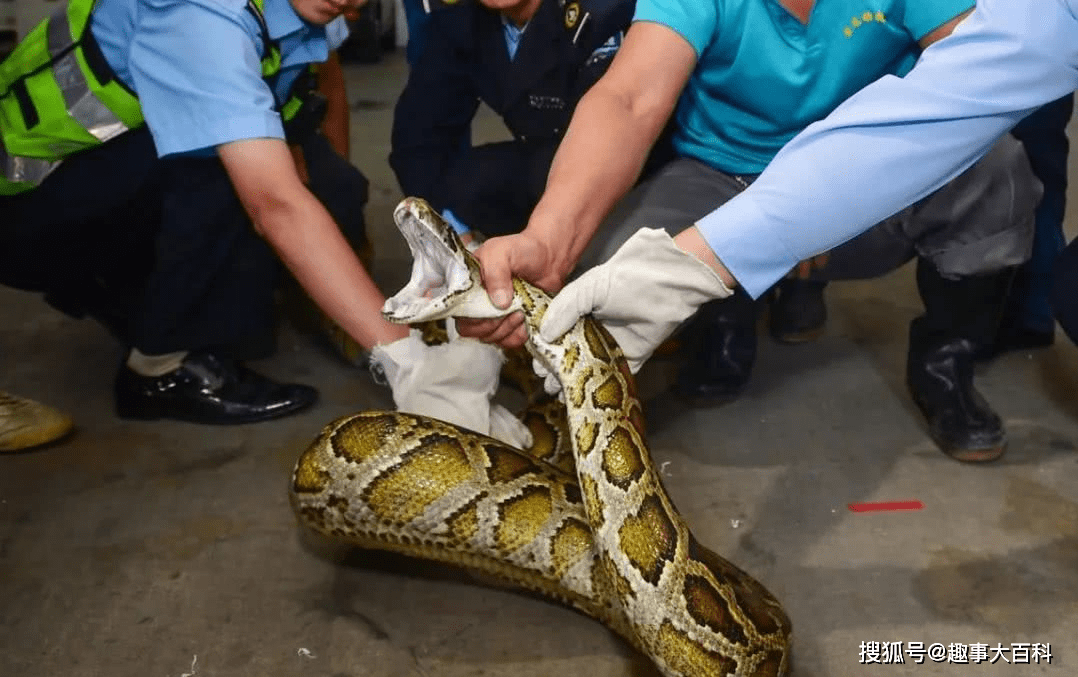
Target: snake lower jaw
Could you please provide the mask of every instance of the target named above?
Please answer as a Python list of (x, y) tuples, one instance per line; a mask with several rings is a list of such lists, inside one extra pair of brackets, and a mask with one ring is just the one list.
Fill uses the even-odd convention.
[(477, 285), (440, 296), (438, 301), (434, 302), (425, 294), (421, 294), (405, 289), (396, 295), (386, 300), (382, 312), (388, 321), (401, 324), (412, 324), (444, 319), (451, 317), (474, 319), (492, 319), (504, 317), (520, 309), (520, 304), (516, 302), (504, 309), (498, 308), (492, 303), (483, 288)]

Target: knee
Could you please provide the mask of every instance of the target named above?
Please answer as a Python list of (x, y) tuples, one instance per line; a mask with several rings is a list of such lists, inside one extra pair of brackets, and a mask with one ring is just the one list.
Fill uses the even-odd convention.
[(1033, 170), (1025, 147), (1011, 135), (1005, 135), (983, 159), (987, 177), (987, 184), (982, 192), (981, 199), (989, 200), (999, 208), (1001, 217), (1011, 224), (1023, 224), (1030, 223), (1043, 195), (1043, 184), (1037, 177)]

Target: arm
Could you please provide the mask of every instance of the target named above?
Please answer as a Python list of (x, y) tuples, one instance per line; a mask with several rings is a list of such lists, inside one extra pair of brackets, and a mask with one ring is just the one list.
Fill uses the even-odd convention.
[[(506, 308), (512, 297), (511, 277), (517, 275), (549, 291), (558, 290), (609, 210), (629, 189), (641, 170), (649, 151), (675, 107), (680, 94), (696, 63), (696, 51), (681, 35), (663, 25), (649, 22), (634, 23), (608, 70), (578, 103), (567, 131), (554, 158), (545, 191), (522, 234), (488, 239), (475, 253), (481, 264), (485, 287), (496, 306)], [(525, 339), (522, 316), (518, 312), (501, 320), (469, 321), (457, 322), (462, 334), (509, 347), (520, 346)]]
[(957, 25), (973, 12), (971, 8), (950, 20), (933, 30), (917, 41), (922, 50), (926, 49), (931, 45), (943, 38), (949, 36)]
[(469, 137), (472, 120), (479, 105), (478, 93), (473, 85), (470, 67), (446, 33), (460, 29), (449, 20), (470, 17), (470, 8), (463, 7), (438, 10), (451, 16), (440, 17), (429, 33), (422, 55), (410, 71), (406, 85), (395, 107), (389, 161), (404, 194), (423, 197), (440, 210), (447, 207), (442, 190), (442, 180)]
[(649, 151), (675, 107), (679, 96), (696, 64), (696, 52), (683, 37), (666, 26), (648, 22), (638, 22), (631, 27), (622, 46), (606, 73), (582, 98), (552, 164), (547, 187), (530, 220), (525, 232), (546, 245), (551, 250), (554, 275), (565, 279), (604, 217), (630, 188), (640, 172)]
[[(918, 40), (918, 44), (922, 50), (941, 39), (948, 36), (959, 23), (972, 12), (972, 8), (965, 11), (932, 30)], [(827, 254), (823, 253), (811, 259), (800, 261), (789, 276), (806, 279), (813, 275), (813, 271), (826, 265)], [(694, 234), (686, 235), (688, 246), (692, 246), (697, 257), (707, 256), (698, 250), (702, 247), (707, 249), (706, 243), (697, 230)], [(714, 253), (707, 250), (710, 258), (716, 261)], [(723, 275), (729, 275), (725, 270)]]
[[(686, 247), (701, 237), (722, 263), (715, 269), (728, 279), (731, 273), (751, 294), (759, 295), (800, 261), (841, 244), (881, 220), (931, 193), (974, 163), (1002, 135), (1035, 108), (1078, 87), (1078, 23), (1071, 0), (980, 0), (976, 11), (949, 37), (929, 47), (906, 78), (885, 77), (862, 90), (830, 115), (792, 140), (749, 189), (697, 223), (697, 227), (677, 236), (678, 245)], [(805, 224), (826, 224), (821, 228), (808, 228)]]
[(301, 183), (288, 147), (283, 140), (263, 138), (237, 141), (218, 146), (218, 153), (241, 200), (257, 231), (266, 238), (302, 286), (326, 313), (365, 348), (370, 349), (377, 344), (391, 342), (407, 335), (408, 327), (388, 323), (382, 318), (381, 309), (384, 298), (349, 247), (332, 218), (319, 201)]

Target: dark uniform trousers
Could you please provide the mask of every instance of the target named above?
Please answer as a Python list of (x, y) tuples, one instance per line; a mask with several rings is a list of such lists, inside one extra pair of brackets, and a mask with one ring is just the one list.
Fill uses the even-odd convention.
[(1038, 109), (1014, 128), (1013, 133), (1024, 145), (1034, 172), (1044, 187), (1044, 194), (1036, 212), (1036, 227), (1031, 259), (1018, 269), (1012, 288), (1007, 320), (1011, 324), (1037, 331), (1050, 332), (1054, 330), (1052, 303), (1064, 309), (1068, 305), (1075, 305), (1073, 291), (1070, 297), (1050, 302), (1055, 262), (1066, 243), (1063, 226), (1066, 203), (1069, 145), (1066, 128), (1074, 110), (1074, 95), (1070, 94)]
[[(274, 328), (274, 287), (281, 267), (269, 246), (254, 231), (218, 157), (158, 158), (149, 132), (145, 127), (126, 133), (104, 145), (65, 160), (37, 189), (19, 195), (0, 197), (0, 284), (43, 293), (51, 304), (74, 317), (90, 315), (100, 320), (127, 345), (149, 354), (208, 348), (228, 353), (237, 346), (263, 340)], [(304, 145), (312, 188), (353, 240), (363, 235), (363, 208), (368, 184), (360, 172), (332, 150), (320, 134)]]

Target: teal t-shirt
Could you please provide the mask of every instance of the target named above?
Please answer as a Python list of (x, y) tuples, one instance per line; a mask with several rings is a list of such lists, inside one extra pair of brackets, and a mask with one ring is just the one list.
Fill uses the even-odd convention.
[(975, 4), (969, 0), (817, 0), (806, 26), (774, 0), (638, 0), (634, 20), (660, 23), (676, 31), (691, 44), (699, 61), (677, 105), (674, 143), (677, 151), (727, 173), (754, 174), (761, 172), (779, 150), (802, 129), (825, 116), (856, 91), (886, 74), (902, 75), (910, 69), (920, 52), (918, 40)]

